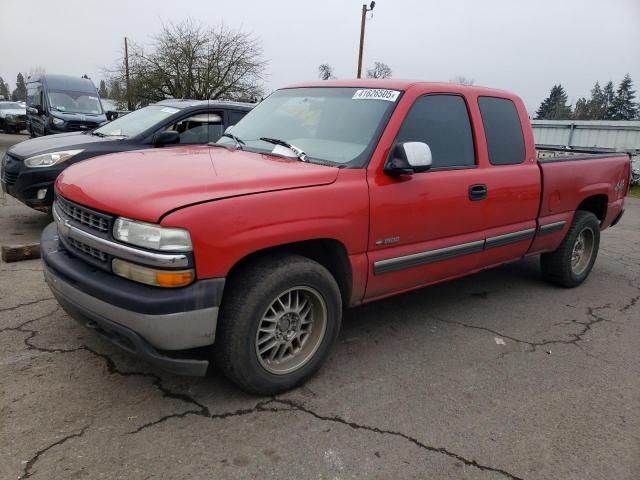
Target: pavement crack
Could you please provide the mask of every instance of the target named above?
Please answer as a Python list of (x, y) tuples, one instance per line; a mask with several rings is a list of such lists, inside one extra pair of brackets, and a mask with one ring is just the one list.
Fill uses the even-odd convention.
[(0, 309), (0, 313), (14, 311), (21, 308), (32, 305), (47, 301), (55, 300), (55, 298), (53, 297), (46, 297), (44, 298), (43, 298), (28, 302), (18, 304), (11, 307), (2, 308)]
[[(503, 469), (482, 464), (476, 460), (467, 458), (462, 455), (447, 449), (447, 448), (428, 445), (414, 437), (399, 431), (389, 430), (381, 428), (349, 421), (339, 416), (328, 416), (320, 414), (299, 403), (292, 400), (280, 399), (273, 399), (271, 400), (257, 404), (254, 410), (260, 412), (272, 412), (279, 413), (285, 411), (296, 411), (310, 415), (321, 421), (341, 424), (355, 430), (363, 430), (380, 435), (391, 436), (403, 439), (426, 451), (443, 455), (456, 460), (464, 464), (481, 470), (500, 474), (507, 478), (514, 480), (523, 480), (522, 478)], [(286, 408), (281, 408), (277, 405), (288, 407)], [(223, 418), (221, 415), (216, 418)]]
[(640, 300), (640, 295), (634, 297), (632, 297), (627, 304), (626, 304), (619, 309), (620, 312), (625, 312), (634, 307)]
[(187, 411), (180, 414), (168, 415), (160, 419), (141, 426), (128, 434), (135, 434), (145, 429), (174, 418), (183, 418), (189, 415), (205, 416), (213, 420), (223, 420), (229, 418), (265, 413), (300, 412), (311, 416), (321, 421), (341, 424), (355, 430), (362, 430), (381, 435), (392, 436), (403, 439), (426, 451), (447, 456), (474, 468), (500, 474), (512, 480), (523, 480), (522, 478), (503, 469), (482, 464), (476, 460), (467, 458), (462, 455), (442, 447), (437, 447), (425, 444), (416, 438), (402, 432), (390, 430), (349, 421), (339, 416), (328, 416), (320, 414), (301, 404), (292, 400), (273, 398), (261, 401), (251, 408), (244, 408), (222, 413), (206, 415), (200, 412)]
[(52, 443), (46, 447), (37, 451), (26, 463), (24, 467), (22, 475), (17, 480), (23, 480), (29, 478), (34, 473), (33, 468), (36, 463), (40, 458), (44, 454), (53, 448), (57, 446), (61, 445), (70, 440), (75, 438), (82, 437), (90, 425), (85, 425), (79, 432), (70, 434)]
[(573, 320), (567, 323), (575, 324), (581, 326), (580, 330), (576, 333), (569, 333), (570, 339), (554, 339), (538, 341), (533, 341), (511, 336), (490, 328), (482, 326), (468, 324), (452, 320), (446, 320), (439, 317), (435, 317), (437, 321), (467, 328), (486, 331), (502, 338), (505, 338), (517, 343), (527, 345), (529, 348), (528, 352), (535, 352), (539, 348), (554, 345), (574, 345), (584, 352), (579, 343), (588, 332), (591, 331), (593, 326), (599, 323), (609, 321), (609, 320), (597, 314), (599, 310), (610, 308), (610, 303), (605, 305), (593, 307), (587, 307), (586, 315), (590, 318), (586, 321)]
[(163, 398), (178, 400), (195, 407), (185, 412), (173, 413), (151, 423), (140, 427), (140, 430), (149, 426), (161, 423), (171, 418), (180, 418), (190, 415), (197, 415), (206, 417), (210, 417), (211, 413), (208, 407), (186, 393), (176, 392), (165, 386), (162, 379), (159, 375), (152, 373), (136, 371), (123, 371), (119, 369), (111, 357), (103, 353), (97, 351), (86, 345), (82, 345), (70, 348), (53, 348), (38, 346), (33, 341), (38, 334), (38, 330), (27, 328), (27, 325), (50, 315), (56, 311), (28, 321), (16, 327), (9, 327), (8, 330), (18, 331), (27, 334), (23, 341), (27, 350), (36, 351), (43, 353), (54, 354), (63, 354), (81, 352), (86, 352), (101, 359), (106, 364), (107, 372), (111, 375), (118, 375), (124, 377), (130, 377), (134, 376), (146, 378), (151, 380), (151, 384), (161, 392)]

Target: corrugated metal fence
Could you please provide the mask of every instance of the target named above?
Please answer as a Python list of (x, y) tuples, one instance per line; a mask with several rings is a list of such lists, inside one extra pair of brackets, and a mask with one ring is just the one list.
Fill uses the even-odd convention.
[(597, 150), (605, 152), (616, 151), (622, 151), (640, 155), (640, 121), (589, 121), (555, 120), (531, 120), (535, 141), (538, 146)]

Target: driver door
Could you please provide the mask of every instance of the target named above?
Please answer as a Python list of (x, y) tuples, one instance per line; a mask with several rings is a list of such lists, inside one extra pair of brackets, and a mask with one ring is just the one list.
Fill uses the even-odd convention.
[(394, 177), (385, 174), (382, 170), (370, 173), (369, 181), (371, 216), (368, 252), (370, 268), (365, 299), (372, 299), (436, 282), (474, 270), (479, 264), (484, 243), (485, 208), (482, 195), (472, 194), (474, 186), (485, 184), (485, 169), (479, 168), (469, 114), (465, 98), (459, 95), (445, 94), (432, 94), (417, 98), (407, 115), (399, 131), (396, 142), (417, 141), (427, 143), (431, 149), (433, 162), (429, 171)]

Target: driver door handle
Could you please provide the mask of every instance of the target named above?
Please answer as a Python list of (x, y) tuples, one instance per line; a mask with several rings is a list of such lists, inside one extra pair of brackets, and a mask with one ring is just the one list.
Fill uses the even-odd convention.
[(475, 201), (482, 200), (486, 198), (488, 192), (486, 184), (474, 184), (469, 187), (468, 193), (470, 201)]

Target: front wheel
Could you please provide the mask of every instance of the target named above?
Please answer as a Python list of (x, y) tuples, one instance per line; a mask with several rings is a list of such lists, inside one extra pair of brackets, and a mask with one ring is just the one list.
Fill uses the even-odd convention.
[(600, 227), (598, 219), (593, 213), (584, 211), (577, 211), (571, 226), (565, 238), (556, 251), (541, 255), (541, 268), (543, 276), (549, 282), (569, 288), (578, 286), (587, 278), (595, 262), (599, 248), (600, 234)]
[(327, 356), (340, 328), (342, 309), (341, 296), (335, 279), (323, 266), (312, 260), (296, 255), (284, 255), (257, 261), (239, 269), (230, 280), (223, 301), (220, 320), (213, 349), (216, 364), (230, 380), (246, 391), (256, 394), (273, 394), (288, 390), (304, 382), (318, 370)]

